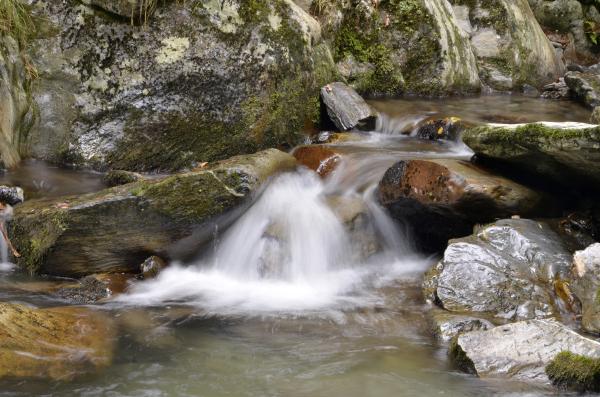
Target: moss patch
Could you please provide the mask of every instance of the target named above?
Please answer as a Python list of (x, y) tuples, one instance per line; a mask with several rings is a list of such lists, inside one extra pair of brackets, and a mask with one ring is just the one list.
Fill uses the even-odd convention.
[(554, 385), (562, 388), (574, 390), (581, 392), (600, 392), (600, 359), (596, 359), (572, 353), (567, 351), (563, 351), (556, 356), (546, 367), (546, 373)]

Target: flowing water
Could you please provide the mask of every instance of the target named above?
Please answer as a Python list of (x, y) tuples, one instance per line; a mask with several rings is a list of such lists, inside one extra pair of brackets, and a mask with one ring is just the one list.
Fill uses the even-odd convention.
[[(251, 206), (228, 230), (216, 230), (213, 246), (201, 252), (193, 263), (173, 263), (154, 280), (135, 283), (128, 292), (97, 308), (113, 315), (120, 330), (115, 364), (102, 373), (70, 383), (0, 381), (0, 396), (46, 395), (123, 396), (479, 396), (554, 395), (550, 389), (516, 382), (481, 380), (458, 372), (446, 361), (446, 347), (432, 338), (426, 313), (431, 309), (423, 302), (420, 287), (423, 272), (436, 261), (413, 251), (410, 235), (396, 226), (375, 200), (375, 187), (387, 168), (400, 158), (470, 158), (471, 152), (462, 144), (417, 141), (401, 134), (423, 118), (434, 116), (458, 116), (471, 121), (499, 121), (508, 115), (522, 121), (584, 121), (584, 111), (543, 101), (510, 96), (446, 101), (398, 101), (372, 102), (385, 115), (374, 132), (357, 135), (356, 139), (331, 145), (343, 156), (335, 171), (324, 180), (306, 168), (275, 177)], [(14, 288), (26, 277), (14, 272), (5, 272), (0, 287), (0, 300), (27, 302), (45, 307), (59, 304), (52, 298), (31, 289)], [(494, 119), (485, 108), (501, 109)], [(86, 180), (90, 175), (72, 176)]]

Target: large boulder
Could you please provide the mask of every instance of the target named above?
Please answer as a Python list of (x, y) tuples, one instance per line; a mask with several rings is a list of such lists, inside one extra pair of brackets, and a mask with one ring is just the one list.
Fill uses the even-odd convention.
[(553, 34), (560, 34), (565, 35), (567, 39), (567, 43), (564, 54), (567, 62), (581, 64), (586, 64), (596, 61), (598, 56), (597, 48), (586, 33), (589, 29), (585, 23), (596, 23), (600, 24), (600, 15), (596, 7), (592, 1), (566, 0), (528, 0), (537, 20), (544, 29)]
[(521, 90), (528, 85), (540, 88), (544, 85), (554, 81), (564, 73), (564, 65), (534, 17), (527, 0), (502, 0), (496, 1), (474, 0), (450, 0), (461, 27), (468, 34), (476, 56), (481, 80), (494, 90)]
[(322, 43), (319, 23), (290, 0), (241, 1), (139, 1), (135, 4), (156, 4), (156, 11), (139, 26), (132, 25), (128, 18), (116, 18), (97, 7), (106, 7), (119, 14), (126, 14), (120, 5), (127, 2), (91, 1), (93, 8), (75, 0), (36, 2), (34, 16), (39, 20), (37, 36), (31, 43), (31, 54), (40, 76), (32, 92), (40, 110), (40, 119), (28, 136), (26, 152), (32, 156), (64, 163), (134, 171), (175, 170), (265, 148), (296, 145), (319, 117), (319, 88), (334, 78), (334, 66), (328, 47)]
[(600, 73), (571, 71), (566, 74), (564, 78), (572, 94), (583, 102), (587, 106), (593, 109), (595, 107), (600, 105)]
[(210, 222), (243, 203), (270, 177), (280, 170), (294, 169), (296, 160), (290, 155), (275, 149), (270, 149), (253, 155), (238, 156), (192, 172), (179, 174), (156, 180), (140, 181), (81, 196), (31, 200), (17, 207), (9, 227), (9, 233), (15, 246), (22, 256), (17, 260), (18, 264), (30, 271), (66, 276), (81, 276), (94, 273), (120, 272), (139, 273), (139, 264), (153, 254), (169, 260), (180, 255), (192, 254), (199, 244), (212, 235), (215, 226)]
[(545, 224), (523, 219), (500, 220), (482, 228), (472, 235), (466, 238), (451, 240), (442, 260), (426, 275), (424, 285), (427, 298), (450, 312), (472, 312), (489, 314), (500, 319), (513, 320), (544, 318), (561, 315), (561, 307), (565, 306), (554, 291), (556, 282), (568, 277), (571, 257), (564, 247), (559, 237)]
[(553, 320), (529, 320), (501, 326), (489, 330), (469, 332), (458, 336), (450, 351), (450, 356), (462, 369), (476, 374), (481, 377), (513, 378), (518, 380), (549, 383), (549, 379), (545, 372), (545, 368), (561, 351), (569, 351), (575, 354), (596, 358), (600, 358), (600, 342), (580, 335), (563, 325)]
[(87, 309), (72, 307), (45, 309), (36, 309), (21, 305), (0, 302), (0, 378), (39, 378), (57, 380), (69, 380), (77, 376), (92, 373), (105, 368), (111, 365), (116, 338), (113, 321), (107, 316)]
[(491, 124), (468, 129), (463, 132), (463, 140), (477, 155), (479, 159), (492, 165), (505, 166), (511, 168), (521, 175), (526, 175), (545, 179), (561, 185), (582, 186), (593, 191), (600, 179), (600, 126), (578, 123), (555, 123), (545, 122), (532, 124)]
[(478, 92), (480, 85), (476, 62), (467, 34), (459, 28), (450, 4), (445, 0), (417, 0), (403, 1), (397, 0), (377, 2), (365, 0), (355, 0), (347, 1), (335, 0), (319, 3), (315, 10), (323, 24), (324, 34), (332, 43), (335, 61), (342, 76), (361, 93), (371, 96), (396, 95), (407, 93), (434, 95), (460, 94)]
[(27, 135), (33, 121), (33, 110), (31, 106), (31, 84), (32, 76), (27, 71), (27, 61), (21, 54), (20, 47), (17, 41), (8, 35), (0, 34), (0, 165), (7, 167), (12, 167), (18, 164), (21, 159), (21, 144)]
[(573, 291), (582, 303), (582, 317), (581, 324), (583, 329), (596, 334), (600, 333), (600, 243), (595, 243), (584, 250), (575, 252), (573, 263), (573, 268), (574, 280), (572, 284)]
[(490, 174), (468, 162), (456, 160), (402, 160), (387, 170), (379, 185), (379, 199), (395, 219), (409, 226), (420, 249), (429, 252), (442, 252), (449, 239), (469, 235), (474, 224), (488, 222), (498, 218), (516, 215), (528, 216), (542, 210), (550, 202), (543, 202), (543, 196), (528, 188), (505, 178)]

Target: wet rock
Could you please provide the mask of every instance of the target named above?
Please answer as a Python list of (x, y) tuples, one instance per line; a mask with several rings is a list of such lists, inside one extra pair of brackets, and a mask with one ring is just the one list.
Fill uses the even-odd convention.
[(595, 340), (582, 336), (553, 320), (529, 320), (501, 326), (485, 331), (476, 331), (463, 334), (459, 336), (451, 348), (450, 355), (451, 359), (463, 369), (476, 374), (481, 377), (491, 377), (510, 378), (527, 381), (550, 383), (544, 369), (560, 352), (567, 351), (600, 359), (600, 343)]
[(569, 243), (573, 247), (572, 251), (583, 249), (594, 243), (595, 241), (600, 240), (600, 228), (596, 219), (592, 212), (588, 211), (586, 212), (575, 212), (558, 221), (558, 230), (564, 241)]
[(111, 297), (116, 294), (123, 293), (127, 287), (129, 277), (124, 274), (114, 273), (116, 274), (96, 274), (85, 277), (77, 283), (63, 287), (57, 290), (54, 295), (66, 300), (70, 303), (79, 304), (91, 304)]
[(544, 86), (542, 94), (541, 93), (542, 98), (549, 99), (559, 100), (560, 99), (568, 99), (570, 95), (569, 91), (569, 87), (565, 84), (564, 78), (561, 77), (558, 82), (551, 83)]
[(581, 325), (584, 330), (597, 334), (600, 333), (600, 307), (598, 304), (600, 297), (600, 244), (596, 243), (583, 250), (576, 252), (573, 259), (573, 269), (574, 279), (572, 283), (572, 289), (574, 293), (579, 299), (582, 305), (582, 314)]
[(600, 73), (591, 73), (569, 72), (564, 77), (565, 81), (574, 97), (578, 98), (580, 100), (586, 105), (592, 109), (597, 106), (600, 106)]
[(454, 117), (444, 118), (445, 119), (427, 121), (427, 122), (417, 128), (416, 136), (421, 139), (432, 140), (444, 139), (454, 141), (458, 140), (459, 135), (463, 128), (459, 118)]
[(590, 121), (593, 124), (600, 124), (600, 106), (596, 106), (593, 111), (591, 116)]
[(72, 307), (45, 309), (36, 309), (16, 304), (0, 303), (0, 378), (41, 378), (57, 380), (68, 380), (77, 376), (96, 372), (111, 365), (114, 349), (115, 333), (112, 320), (101, 313), (87, 309)]
[(247, 202), (260, 185), (277, 172), (296, 168), (296, 160), (290, 155), (273, 148), (251, 155), (239, 156), (216, 163), (202, 170), (169, 176), (161, 179), (137, 182), (86, 195), (36, 200), (31, 200), (17, 207), (9, 228), (10, 237), (22, 256), (16, 263), (32, 272), (79, 277), (96, 273), (138, 273), (140, 263), (153, 254), (168, 260), (192, 254), (201, 243), (211, 238), (214, 225), (228, 212)]
[(473, 312), (484, 313), (508, 320), (545, 318), (561, 314), (561, 303), (555, 295), (555, 281), (568, 278), (571, 258), (558, 236), (548, 225), (529, 220), (519, 219), (502, 220), (484, 227), (471, 236), (461, 239), (451, 240), (442, 260), (425, 276), (424, 289), (429, 300), (452, 312)]
[(451, 313), (441, 310), (434, 309), (429, 315), (433, 326), (433, 332), (437, 338), (444, 342), (449, 342), (455, 337), (460, 334), (473, 331), (493, 329), (494, 325), (488, 320), (476, 317)]
[(136, 182), (145, 178), (141, 174), (133, 172), (121, 170), (113, 170), (106, 173), (103, 177), (103, 182), (109, 187), (113, 187), (135, 182)]
[(165, 261), (161, 258), (157, 256), (151, 256), (144, 261), (140, 266), (140, 274), (143, 279), (151, 279), (156, 277), (167, 265)]
[(538, 179), (547, 180), (561, 186), (575, 186), (591, 189), (600, 181), (600, 127), (588, 124), (567, 122), (563, 123), (544, 122), (532, 124), (492, 124), (466, 129), (462, 135), (463, 140), (477, 155), (479, 159), (491, 165), (510, 167), (515, 172), (522, 176), (526, 175)]
[(335, 82), (327, 85), (321, 88), (321, 99), (325, 107), (328, 116), (331, 121), (340, 131), (347, 131), (359, 127), (366, 127), (374, 122), (376, 115), (374, 111), (355, 90), (343, 83), (339, 82)]
[[(40, 110), (40, 119), (25, 141), (30, 155), (60, 163), (88, 166), (101, 170), (118, 169), (133, 171), (173, 171), (189, 168), (195, 163), (210, 162), (271, 147), (291, 147), (303, 141), (303, 131), (311, 131), (317, 119), (319, 89), (334, 77), (335, 68), (329, 49), (322, 40), (320, 24), (291, 0), (265, 0), (258, 3), (242, 0), (220, 1), (125, 1), (92, 0), (94, 4), (120, 14), (122, 18), (112, 18), (95, 7), (83, 5), (77, 0), (45, 2), (33, 8), (36, 18), (45, 21), (30, 44), (30, 52), (40, 76), (33, 88), (33, 96)], [(159, 5), (150, 19), (145, 11), (142, 26), (131, 26), (131, 7), (133, 3), (138, 10), (146, 5)]]
[(22, 188), (18, 187), (0, 186), (0, 202), (14, 206), (23, 202), (24, 200), (24, 193)]
[(442, 252), (450, 238), (465, 236), (471, 233), (474, 224), (488, 222), (498, 218), (519, 214), (524, 216), (536, 213), (544, 203), (541, 195), (530, 189), (504, 178), (493, 175), (467, 162), (455, 160), (402, 160), (388, 170), (379, 185), (379, 199), (395, 219), (409, 226), (420, 249), (429, 252)]
[(309, 146), (302, 146), (294, 150), (293, 155), (299, 161), (297, 162), (313, 170), (323, 177), (329, 175), (337, 166), (341, 160), (341, 156), (333, 150), (325, 146), (319, 145), (313, 145)]

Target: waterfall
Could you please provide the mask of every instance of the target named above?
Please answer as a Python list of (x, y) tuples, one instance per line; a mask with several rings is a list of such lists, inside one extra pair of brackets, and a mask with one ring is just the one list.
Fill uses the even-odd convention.
[[(134, 285), (130, 293), (116, 298), (117, 304), (152, 305), (175, 303), (199, 306), (206, 311), (222, 314), (290, 312), (339, 309), (376, 304), (378, 298), (373, 293), (373, 285), (388, 277), (394, 279), (403, 272), (414, 273), (425, 268), (424, 260), (412, 253), (406, 239), (375, 201), (375, 186), (393, 159), (372, 157), (371, 164), (350, 161), (342, 165), (325, 181), (313, 172), (303, 168), (276, 177), (245, 213), (219, 237), (215, 238), (216, 243), (192, 265), (173, 264), (155, 279)], [(352, 226), (339, 213), (339, 208), (330, 204), (332, 198), (349, 199), (362, 203), (364, 224)], [(382, 242), (377, 252), (363, 253), (360, 244), (356, 244), (356, 235)], [(355, 165), (361, 167), (358, 173)]]

